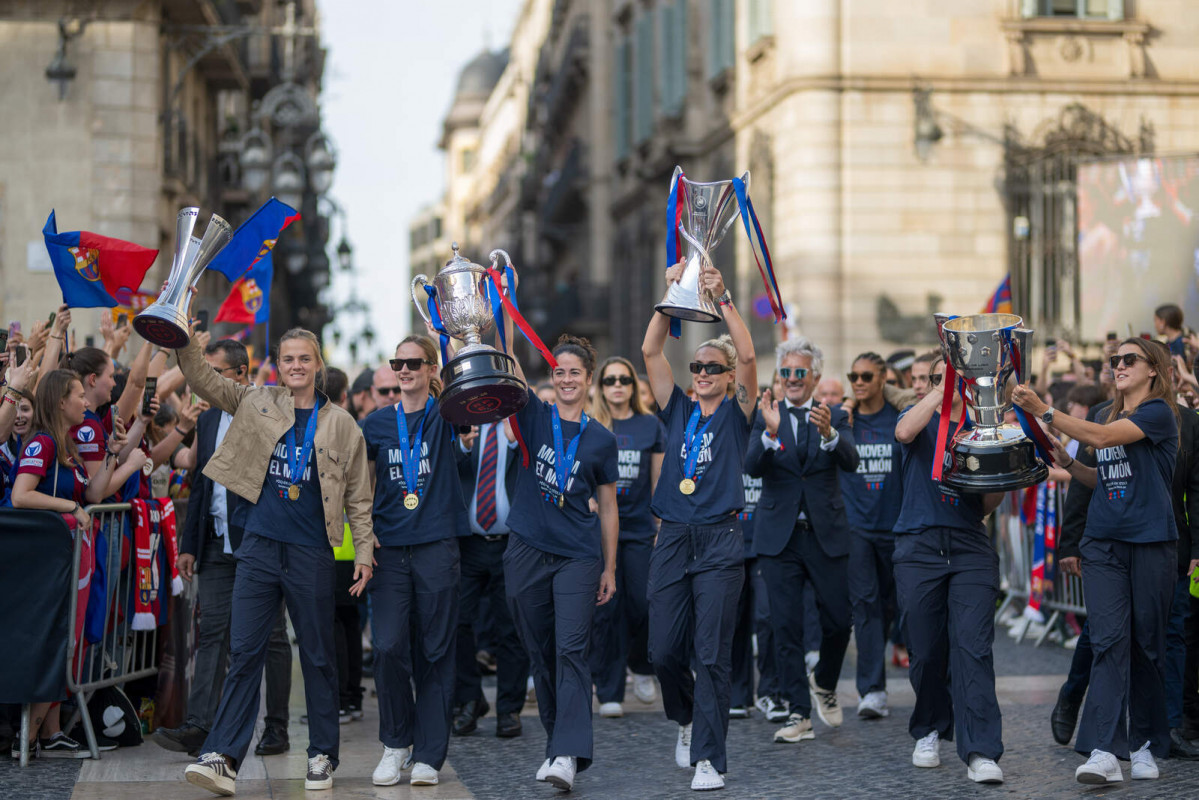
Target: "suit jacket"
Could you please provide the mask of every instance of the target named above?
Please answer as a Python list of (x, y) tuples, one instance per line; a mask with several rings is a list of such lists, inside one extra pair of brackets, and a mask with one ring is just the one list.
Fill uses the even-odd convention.
[(784, 549), (792, 533), (802, 505), (823, 551), (831, 557), (848, 555), (848, 524), (837, 471), (856, 471), (859, 459), (847, 413), (837, 405), (832, 407), (832, 425), (839, 434), (839, 441), (830, 452), (819, 447), (821, 438), (815, 427), (803, 420), (799, 427), (801, 437), (807, 425), (809, 429), (805, 448), (802, 455), (785, 410), (778, 434), (782, 450), (767, 449), (761, 439), (766, 426), (759, 410), (756, 414), (746, 453), (745, 472), (752, 477), (762, 477), (762, 491), (754, 518), (754, 550), (759, 555), (776, 556)]
[[(1172, 486), (1173, 510), (1178, 531), (1178, 566), (1180, 574), (1184, 574), (1190, 560), (1199, 558), (1199, 413), (1180, 407), (1179, 447)], [(1057, 558), (1080, 557), (1079, 545), (1085, 529), (1089, 505), (1093, 490), (1076, 481), (1071, 481), (1063, 510), (1064, 516)], [(1093, 468), (1096, 464), (1096, 456), (1091, 448), (1080, 446), (1077, 457), (1080, 463)], [(1095, 423), (1111, 404), (1109, 400), (1091, 409), (1086, 418)]]
[[(460, 480), (469, 522), (470, 509), (474, 496), (483, 445), (482, 436), (479, 436), (469, 453), (463, 453), (460, 446), (455, 445)], [(503, 485), (510, 507), (512, 502), (521, 460), (521, 452), (519, 448), (511, 448), (507, 453), (507, 459)], [(497, 444), (501, 447), (507, 446), (505, 442), (497, 439)], [(504, 425), (501, 420), (497, 425)]]
[[(191, 492), (188, 501), (179, 551), (196, 556), (195, 568), (199, 572), (204, 549), (203, 544), (207, 535), (213, 486), (212, 479), (203, 474), (203, 469), (216, 450), (216, 442), (222, 413), (219, 409), (213, 408), (200, 415), (196, 426), (197, 448), (197, 459), (195, 467), (191, 474), (192, 480)], [(239, 547), (244, 529), (244, 524), (249, 505), (235, 493), (226, 491), (230, 547), (235, 551)]]

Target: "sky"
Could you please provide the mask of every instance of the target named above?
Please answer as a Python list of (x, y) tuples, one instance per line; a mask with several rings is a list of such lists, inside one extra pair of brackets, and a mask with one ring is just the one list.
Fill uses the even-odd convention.
[[(330, 196), (345, 209), (354, 265), (352, 274), (335, 270), (327, 301), (333, 308), (347, 300), (353, 287), (359, 299), (371, 306), (369, 321), (378, 336), (372, 349), (360, 342), (359, 361), (376, 361), (377, 350), (389, 357), (409, 326), (408, 222), (418, 210), (438, 199), (444, 188), (444, 159), (436, 146), (461, 68), (487, 46), (500, 49), (508, 42), (523, 0), (318, 0), (323, 41), (328, 52), (321, 102), (324, 128), (338, 147), (338, 163)], [(346, 344), (364, 329), (363, 318), (336, 312), (324, 339), (331, 346), (333, 329), (342, 331), (341, 345), (333, 348), (334, 364), (350, 366)], [(339, 222), (333, 220), (330, 243), (330, 264), (337, 265), (334, 249), (342, 237)]]

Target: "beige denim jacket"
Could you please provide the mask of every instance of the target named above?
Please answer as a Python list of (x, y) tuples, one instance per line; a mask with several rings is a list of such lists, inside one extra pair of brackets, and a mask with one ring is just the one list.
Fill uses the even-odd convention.
[[(252, 503), (256, 503), (262, 490), (272, 452), (280, 439), (295, 422), (295, 407), (290, 391), (282, 387), (262, 387), (246, 386), (217, 374), (203, 358), (200, 347), (193, 341), (177, 352), (180, 367), (192, 390), (203, 399), (234, 416), (228, 432), (203, 471), (206, 476)], [(373, 499), (364, 438), (351, 414), (325, 399), (318, 413), (314, 455), (321, 488), (326, 534), (332, 548), (343, 544), (345, 519), (347, 515), (355, 551), (355, 563), (372, 566), (374, 553), (372, 514)]]

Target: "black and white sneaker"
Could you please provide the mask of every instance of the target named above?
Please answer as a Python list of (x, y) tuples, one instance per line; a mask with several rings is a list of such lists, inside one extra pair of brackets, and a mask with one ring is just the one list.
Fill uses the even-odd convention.
[(305, 790), (316, 790), (331, 789), (333, 785), (333, 768), (330, 757), (325, 754), (319, 754), (308, 759), (308, 765), (305, 783)]
[(40, 755), (47, 758), (63, 758), (76, 759), (89, 757), (90, 753), (77, 742), (59, 731), (47, 739), (41, 739), (39, 743)]
[[(11, 750), (11, 757), (14, 759), (20, 759), (21, 753), (21, 747), (19, 733), (17, 738), (13, 740)], [(29, 759), (37, 758), (39, 754), (39, 741), (35, 739), (29, 743)]]
[(188, 782), (221, 796), (233, 796), (235, 792), (236, 770), (232, 765), (229, 758), (216, 752), (202, 754), (196, 763), (187, 766), (185, 770), (185, 778)]
[(776, 696), (763, 696), (759, 697), (755, 705), (765, 716), (769, 722), (782, 722), (787, 720), (789, 716), (789, 707), (787, 702), (780, 697)]

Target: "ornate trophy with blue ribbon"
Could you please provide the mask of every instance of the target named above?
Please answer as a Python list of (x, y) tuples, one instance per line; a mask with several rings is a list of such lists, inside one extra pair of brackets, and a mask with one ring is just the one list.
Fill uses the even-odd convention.
[[(1010, 491), (1038, 483), (1046, 478), (1052, 458), (1047, 437), (1041, 428), (1008, 400), (1008, 381), (1014, 374), (1018, 383), (1026, 379), (1025, 368), (1033, 331), (1024, 327), (1022, 318), (1014, 314), (991, 313), (959, 317), (942, 317), (937, 320), (947, 357), (945, 377), (943, 384), (942, 431), (947, 431), (947, 414), (954, 390), (961, 393), (973, 427), (967, 431), (960, 425), (950, 447), (951, 460), (943, 479), (946, 484), (965, 492), (985, 493)], [(1004, 414), (1015, 407), (1020, 425), (1004, 424)], [(940, 462), (934, 465), (934, 478), (940, 478)], [(944, 452), (944, 438), (939, 436), (939, 452)]]
[(672, 318), (671, 334), (678, 337), (679, 326), (676, 320), (715, 322), (723, 318), (715, 299), (698, 284), (704, 265), (712, 265), (712, 253), (739, 217), (742, 221), (762, 277), (776, 322), (786, 318), (766, 241), (748, 193), (750, 173), (728, 180), (703, 183), (686, 179), (681, 167), (676, 166), (672, 177), (667, 209), (667, 258), (669, 266), (678, 263), (681, 251), (685, 252), (685, 267), (681, 279), (669, 286), (661, 302), (655, 306), (656, 310)]
[[(517, 376), (513, 358), (481, 341), (497, 327), (503, 339), (502, 307), (512, 299), (500, 293), (498, 260), (502, 255), (511, 286), (515, 285), (509, 255), (503, 250), (492, 251), (490, 270), (460, 256), (455, 242), (452, 257), (431, 281), (423, 274), (416, 275), (411, 284), (411, 294), (420, 314), (440, 336), (443, 359), (442, 379), (444, 387), (439, 399), (439, 413), (455, 425), (467, 426), (499, 421), (519, 411), (528, 400), (527, 385)], [(448, 349), (449, 336), (466, 343), (450, 358)]]

